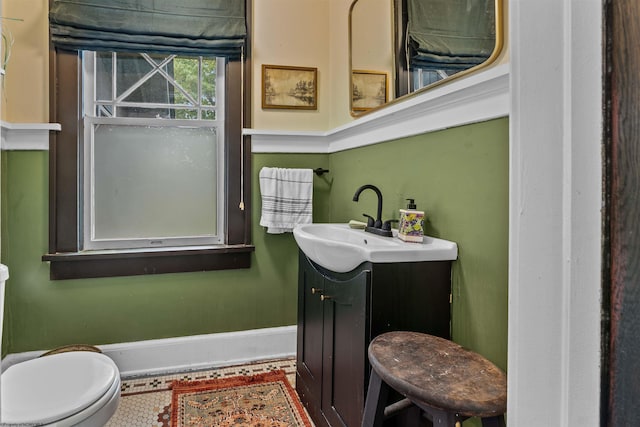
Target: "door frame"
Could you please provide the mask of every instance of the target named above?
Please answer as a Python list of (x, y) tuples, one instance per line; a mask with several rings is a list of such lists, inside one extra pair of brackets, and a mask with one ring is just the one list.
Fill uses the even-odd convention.
[(580, 425), (593, 427), (599, 424), (600, 391), (602, 196), (602, 0), (517, 0), (509, 2), (510, 88), (511, 107), (510, 122), (510, 189), (508, 381), (508, 423), (519, 427)]
[(637, 356), (640, 349), (640, 334), (637, 329), (640, 322), (640, 224), (637, 217), (640, 212), (640, 169), (638, 165), (640, 158), (640, 124), (637, 119), (640, 115), (640, 51), (637, 47), (640, 42), (640, 6), (636, 0), (605, 1), (605, 68), (607, 72), (605, 78), (605, 206), (603, 266), (603, 358), (602, 369), (601, 426), (634, 425), (640, 417), (640, 407), (636, 404), (640, 394), (640, 361)]

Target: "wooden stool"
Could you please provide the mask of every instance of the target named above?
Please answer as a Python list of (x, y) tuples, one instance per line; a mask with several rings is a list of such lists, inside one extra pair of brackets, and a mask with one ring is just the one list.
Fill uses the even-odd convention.
[[(499, 368), (481, 356), (445, 339), (425, 334), (413, 332), (390, 332), (378, 336), (369, 344), (368, 355), (372, 369), (366, 401), (362, 427), (380, 427), (385, 418), (408, 406), (412, 403), (424, 411), (435, 427), (445, 426), (449, 427), (460, 426), (463, 420), (473, 416), (482, 418), (482, 426), (505, 427), (503, 414), (506, 410), (506, 376)], [(389, 386), (407, 398), (386, 408)]]

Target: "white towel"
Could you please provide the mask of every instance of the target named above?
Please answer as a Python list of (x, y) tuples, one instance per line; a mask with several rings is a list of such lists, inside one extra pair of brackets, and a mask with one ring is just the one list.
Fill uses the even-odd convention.
[(297, 224), (303, 224), (312, 223), (313, 170), (309, 169), (292, 169), (263, 167), (260, 171), (259, 178), (262, 201), (262, 207), (260, 225), (266, 227), (268, 233), (276, 234), (291, 232)]

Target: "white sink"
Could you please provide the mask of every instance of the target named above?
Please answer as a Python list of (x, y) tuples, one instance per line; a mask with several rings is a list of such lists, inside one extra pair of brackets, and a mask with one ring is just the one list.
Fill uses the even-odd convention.
[(425, 236), (423, 243), (411, 243), (402, 241), (397, 238), (397, 230), (393, 230), (394, 237), (386, 237), (378, 236), (360, 229), (352, 229), (346, 224), (319, 223), (299, 225), (295, 227), (293, 231), (294, 237), (298, 245), (308, 258), (323, 267), (336, 272), (349, 272), (365, 261), (376, 263), (410, 262), (452, 260), (457, 259), (457, 244), (446, 240)]

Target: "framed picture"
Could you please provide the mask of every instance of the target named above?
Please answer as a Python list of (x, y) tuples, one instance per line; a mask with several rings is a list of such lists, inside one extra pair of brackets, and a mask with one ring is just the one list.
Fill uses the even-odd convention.
[(262, 65), (262, 109), (294, 109), (317, 110), (317, 68), (294, 67), (290, 66)]
[(351, 103), (353, 111), (365, 111), (386, 104), (388, 97), (388, 84), (387, 73), (375, 71), (357, 70), (353, 70), (352, 77), (352, 98)]

